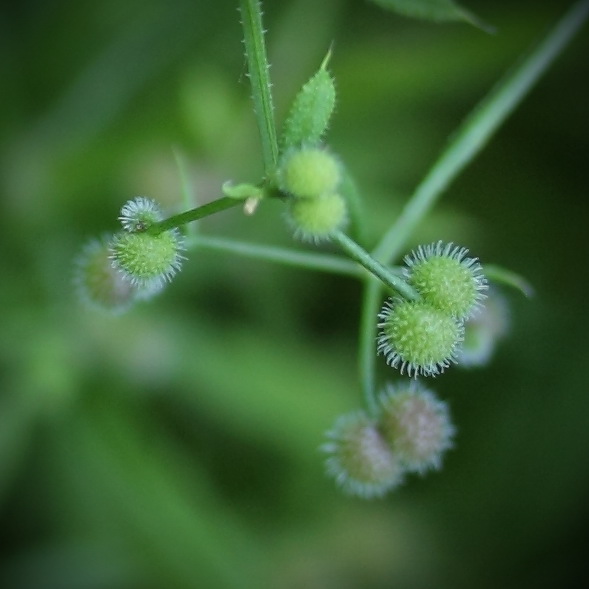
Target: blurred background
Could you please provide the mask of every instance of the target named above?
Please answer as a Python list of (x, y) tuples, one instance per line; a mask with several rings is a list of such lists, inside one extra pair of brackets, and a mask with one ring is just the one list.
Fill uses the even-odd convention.
[[(184, 269), (162, 295), (116, 318), (80, 306), (72, 286), (72, 261), (87, 238), (116, 230), (119, 208), (137, 194), (157, 198), (170, 212), (182, 210), (182, 185), (173, 150), (182, 155), (196, 203), (218, 198), (223, 180), (257, 181), (261, 174), (259, 142), (251, 109), (236, 1), (140, 0), (91, 2), (25, 0), (3, 8), (0, 18), (0, 248), (0, 586), (15, 589), (120, 589), (181, 588), (369, 589), (570, 587), (586, 563), (589, 511), (589, 396), (587, 388), (587, 140), (588, 134), (587, 29), (579, 35), (475, 162), (455, 181), (407, 246), (439, 239), (465, 244), (484, 262), (499, 263), (527, 277), (537, 291), (531, 301), (510, 290), (511, 331), (488, 368), (468, 371), (452, 368), (431, 385), (450, 405), (459, 434), (441, 472), (414, 479), (383, 500), (369, 502), (343, 496), (323, 474), (322, 437), (338, 415), (361, 405), (356, 359), (361, 286), (353, 280), (203, 250), (189, 252)], [(360, 0), (267, 1), (265, 15), (278, 121), (303, 82), (315, 71), (331, 43), (339, 100), (328, 142), (352, 171), (364, 196), (368, 229), (364, 246), (373, 247), (465, 115), (562, 14), (568, 2), (466, 3), (498, 31), (493, 36), (463, 24), (438, 25), (396, 17)], [(292, 241), (278, 203), (267, 203), (251, 218), (234, 208), (202, 222), (203, 233), (310, 250)], [(379, 381), (398, 378), (379, 358)]]

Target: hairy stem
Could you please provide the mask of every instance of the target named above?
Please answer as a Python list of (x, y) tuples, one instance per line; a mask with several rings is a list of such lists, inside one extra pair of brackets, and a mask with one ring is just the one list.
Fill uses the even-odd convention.
[(269, 67), (264, 40), (264, 31), (262, 23), (262, 12), (260, 0), (240, 0), (240, 5), (246, 55), (254, 105), (254, 109), (261, 140), (265, 177), (270, 177), (276, 168), (278, 157), (278, 147), (269, 74)]

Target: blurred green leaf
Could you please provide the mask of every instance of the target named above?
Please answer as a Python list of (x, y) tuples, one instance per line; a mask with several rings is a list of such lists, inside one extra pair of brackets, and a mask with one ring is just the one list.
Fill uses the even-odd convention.
[(515, 272), (497, 265), (485, 264), (484, 267), (484, 271), (489, 279), (495, 282), (509, 286), (519, 291), (526, 297), (531, 298), (534, 294), (534, 289), (528, 280)]
[(405, 16), (441, 22), (444, 21), (463, 21), (484, 30), (490, 31), (491, 27), (482, 22), (478, 17), (451, 0), (370, 0), (374, 3), (386, 9)]
[(33, 430), (35, 413), (30, 398), (20, 395), (9, 394), (0, 398), (0, 504), (10, 488), (23, 463), (25, 455), (33, 438)]

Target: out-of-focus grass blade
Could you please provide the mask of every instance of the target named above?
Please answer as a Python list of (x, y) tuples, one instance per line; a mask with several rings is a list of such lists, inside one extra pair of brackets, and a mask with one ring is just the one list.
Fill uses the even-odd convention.
[(405, 16), (440, 22), (463, 21), (488, 32), (493, 32), (493, 28), (484, 22), (475, 15), (452, 0), (370, 0), (374, 3), (386, 9)]
[[(178, 170), (181, 187), (183, 209), (188, 210), (194, 208), (199, 204), (195, 194), (195, 191), (189, 176), (188, 166), (184, 155), (178, 148), (173, 147), (173, 153), (176, 165)], [(198, 230), (198, 223), (196, 222), (186, 224), (185, 230), (188, 235), (192, 236), (196, 234)]]
[(0, 504), (18, 471), (30, 442), (34, 423), (35, 409), (27, 395), (6, 395), (0, 401)]
[(497, 265), (485, 264), (484, 267), (484, 271), (486, 275), (491, 281), (506, 285), (520, 291), (526, 297), (531, 298), (535, 293), (533, 286), (522, 276), (510, 270)]

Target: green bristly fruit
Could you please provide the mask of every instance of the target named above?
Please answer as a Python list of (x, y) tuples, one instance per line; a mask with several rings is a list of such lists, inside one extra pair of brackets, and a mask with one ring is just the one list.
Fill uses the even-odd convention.
[(329, 52), (319, 69), (302, 88), (296, 96), (291, 107), (283, 127), (281, 142), (281, 152), (293, 147), (303, 145), (318, 145), (326, 131), (335, 106), (336, 96), (334, 81), (327, 69), (327, 63), (330, 57)]

